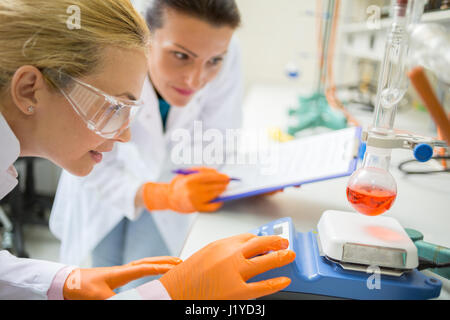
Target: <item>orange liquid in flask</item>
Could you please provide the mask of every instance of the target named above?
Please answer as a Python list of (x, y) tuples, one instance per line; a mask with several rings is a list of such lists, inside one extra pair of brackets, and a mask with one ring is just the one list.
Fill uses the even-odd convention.
[(376, 216), (381, 214), (385, 212), (390, 209), (396, 198), (397, 193), (391, 190), (387, 190), (382, 188), (368, 185), (356, 185), (347, 188), (347, 196), (348, 200), (357, 211), (363, 214), (370, 216)]

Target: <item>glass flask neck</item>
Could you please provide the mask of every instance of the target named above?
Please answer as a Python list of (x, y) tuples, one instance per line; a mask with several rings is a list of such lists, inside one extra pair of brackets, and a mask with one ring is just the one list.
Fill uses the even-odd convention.
[(363, 162), (363, 168), (367, 168), (368, 167), (384, 169), (384, 170), (389, 171), (390, 162), (391, 158), (391, 154), (392, 150), (390, 149), (386, 149), (371, 147), (368, 146), (367, 149)]

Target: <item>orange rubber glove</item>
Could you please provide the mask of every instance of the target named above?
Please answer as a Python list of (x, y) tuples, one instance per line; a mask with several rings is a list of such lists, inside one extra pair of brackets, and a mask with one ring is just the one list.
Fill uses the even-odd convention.
[(205, 168), (192, 168), (191, 170), (199, 171), (199, 173), (188, 175), (178, 175), (169, 183), (148, 183), (143, 186), (142, 191), (142, 196), (144, 203), (148, 210), (165, 210), (169, 209), (181, 213), (208, 212), (217, 211), (224, 203), (209, 203), (225, 191), (230, 181), (229, 177), (216, 171), (215, 169)]
[(131, 262), (131, 263), (121, 266), (84, 269), (76, 269), (71, 272), (65, 282), (63, 289), (63, 295), (66, 300), (102, 300), (107, 299), (115, 295), (113, 290), (126, 284), (131, 281), (148, 276), (162, 274), (168, 271), (183, 261), (175, 257), (152, 257)]
[(251, 278), (266, 271), (289, 264), (295, 259), (295, 253), (290, 250), (285, 250), (288, 246), (288, 241), (278, 236), (263, 236), (259, 237), (252, 234), (244, 234), (213, 242), (194, 254), (185, 261), (168, 272), (159, 279), (173, 300), (243, 300), (252, 299), (271, 294), (283, 289), (289, 285), (291, 281), (288, 277), (280, 277), (252, 283), (245, 283)]

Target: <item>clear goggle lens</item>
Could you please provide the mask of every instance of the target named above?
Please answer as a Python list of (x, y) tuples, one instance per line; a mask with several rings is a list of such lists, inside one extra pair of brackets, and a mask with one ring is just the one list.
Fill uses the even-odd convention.
[(66, 84), (68, 79), (72, 80), (66, 89), (59, 88), (62, 93), (72, 106), (77, 113), (85, 122), (88, 128), (104, 138), (111, 139), (116, 138), (122, 134), (129, 126), (132, 120), (140, 109), (139, 107), (143, 105), (143, 101), (138, 101), (123, 99), (111, 96), (92, 86), (67, 75), (60, 73), (59, 79), (66, 78)]

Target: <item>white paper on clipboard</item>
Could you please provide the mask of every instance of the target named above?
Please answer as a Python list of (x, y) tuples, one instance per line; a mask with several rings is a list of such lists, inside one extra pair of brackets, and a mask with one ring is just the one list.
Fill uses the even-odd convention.
[[(241, 181), (232, 181), (226, 191), (213, 202), (229, 201), (269, 192), (291, 186), (299, 185), (351, 175), (356, 168), (358, 151), (361, 143), (361, 134), (362, 130), (359, 126), (299, 139), (279, 144), (261, 155), (259, 163), (226, 165), (219, 171), (232, 177), (241, 179)], [(245, 155), (240, 157), (245, 160)]]

